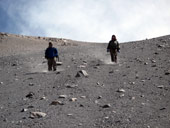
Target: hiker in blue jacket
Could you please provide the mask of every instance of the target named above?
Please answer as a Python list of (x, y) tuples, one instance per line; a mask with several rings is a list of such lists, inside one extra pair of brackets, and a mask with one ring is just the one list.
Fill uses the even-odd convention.
[(110, 40), (107, 48), (107, 52), (110, 52), (111, 57), (111, 61), (117, 63), (117, 51), (118, 53), (120, 49), (119, 44), (117, 40), (115, 35), (112, 35), (112, 39)]
[(53, 47), (53, 46), (52, 42), (49, 42), (49, 46), (45, 51), (45, 57), (48, 61), (48, 70), (51, 71), (52, 71), (52, 67), (54, 72), (55, 70), (56, 72), (56, 62), (55, 58), (58, 58), (59, 61), (59, 58), (57, 48)]

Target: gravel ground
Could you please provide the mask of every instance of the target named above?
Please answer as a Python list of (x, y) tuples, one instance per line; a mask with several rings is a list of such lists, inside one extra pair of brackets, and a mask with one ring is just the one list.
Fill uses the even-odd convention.
[[(120, 44), (121, 51), (118, 55), (118, 64), (111, 63), (110, 59), (110, 55), (106, 52), (107, 44), (80, 42), (71, 40), (40, 37), (30, 37), (0, 33), (0, 127), (3, 128), (169, 128), (170, 124), (170, 40), (170, 36), (159, 37), (157, 38)], [(44, 57), (44, 51), (48, 45), (49, 40), (53, 42), (54, 46), (58, 48), (60, 60), (63, 64), (57, 67), (57, 71), (47, 72), (47, 63)], [(81, 74), (82, 70), (89, 75)], [(78, 73), (80, 77), (76, 77)]]

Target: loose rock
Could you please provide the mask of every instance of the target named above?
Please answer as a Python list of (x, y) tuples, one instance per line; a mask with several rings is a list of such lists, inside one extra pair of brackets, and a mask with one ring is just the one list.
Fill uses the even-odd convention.
[(31, 92), (25, 96), (28, 98), (33, 98), (34, 94), (35, 93)]
[(118, 89), (117, 92), (118, 92), (122, 93), (126, 91), (123, 89)]
[(76, 75), (76, 77), (81, 77), (81, 75), (86, 76), (84, 77), (88, 77), (88, 73), (84, 70), (79, 71)]
[(105, 104), (107, 105), (103, 105), (102, 108), (110, 108), (112, 106), (109, 104)]
[(27, 109), (22, 109), (21, 112), (25, 112), (29, 110)]
[(166, 71), (165, 70), (165, 75), (169, 75), (170, 74), (170, 70)]
[(67, 95), (60, 95), (59, 98), (67, 98)]
[(69, 100), (73, 102), (77, 101), (77, 98), (72, 98)]
[(79, 86), (76, 84), (72, 84), (74, 85), (66, 85), (67, 88), (74, 88)]
[(65, 104), (60, 101), (51, 101), (53, 102), (49, 105), (63, 105)]
[(33, 83), (29, 83), (29, 86), (34, 86), (34, 84)]
[(164, 85), (160, 85), (156, 87), (159, 88), (161, 89), (164, 88)]
[(48, 114), (41, 112), (31, 112), (31, 114), (30, 118), (34, 118), (32, 119), (37, 118), (41, 118), (46, 116)]

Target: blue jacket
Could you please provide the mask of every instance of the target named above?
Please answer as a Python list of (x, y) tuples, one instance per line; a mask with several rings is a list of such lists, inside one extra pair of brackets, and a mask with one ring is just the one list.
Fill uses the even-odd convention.
[(58, 52), (56, 48), (52, 47), (53, 48), (49, 47), (45, 50), (45, 58), (48, 58), (46, 59), (51, 58), (58, 57)]

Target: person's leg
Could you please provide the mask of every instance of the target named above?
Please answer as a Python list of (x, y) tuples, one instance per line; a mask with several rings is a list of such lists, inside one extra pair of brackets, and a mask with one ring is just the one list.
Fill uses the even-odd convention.
[(113, 50), (110, 50), (111, 60), (113, 63), (114, 61), (114, 57)]
[(48, 59), (48, 71), (51, 71), (52, 69), (52, 59)]
[(53, 59), (53, 63), (52, 64), (54, 72), (55, 70), (56, 72), (56, 61), (57, 60)]
[(117, 63), (117, 51), (115, 49), (114, 54), (114, 62)]

